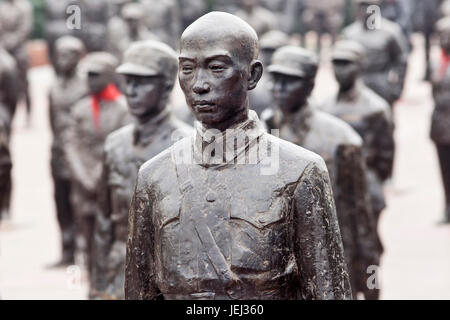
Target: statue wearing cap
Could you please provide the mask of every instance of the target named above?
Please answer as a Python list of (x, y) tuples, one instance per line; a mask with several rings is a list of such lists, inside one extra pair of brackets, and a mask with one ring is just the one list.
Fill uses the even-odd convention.
[(114, 55), (121, 61), (123, 54), (132, 42), (143, 40), (158, 40), (158, 37), (149, 30), (144, 23), (145, 15), (145, 8), (142, 4), (133, 2), (125, 4), (121, 9), (120, 16), (112, 17), (108, 23), (108, 51)]
[[(356, 264), (350, 265), (353, 294), (360, 292), (364, 294), (367, 299), (376, 299), (379, 294), (378, 290), (369, 290), (366, 285), (368, 275), (365, 268), (371, 265), (379, 265), (379, 258), (383, 250), (377, 231), (380, 214), (386, 206), (383, 191), (383, 183), (388, 177), (392, 170), (394, 149), (394, 142), (391, 118), (391, 111), (387, 102), (364, 84), (360, 78), (362, 60), (364, 55), (364, 50), (359, 43), (351, 40), (340, 40), (335, 44), (332, 54), (332, 59), (335, 75), (339, 85), (339, 91), (325, 102), (321, 109), (345, 121), (363, 137), (363, 148), (367, 171), (367, 175), (372, 211), (374, 215), (372, 232), (373, 236), (370, 248), (365, 248), (362, 242), (359, 248), (360, 252), (356, 255), (361, 258)], [(378, 249), (374, 251), (368, 250), (375, 247)]]
[(0, 216), (8, 216), (9, 214), (12, 184), (11, 167), (11, 160), (9, 152), (9, 141), (11, 130), (12, 115), (13, 115), (17, 102), (17, 93), (19, 85), (18, 69), (15, 59), (0, 45), (0, 128), (1, 144), (0, 151)]
[(247, 92), (255, 88), (262, 74), (263, 68), (258, 58), (258, 39), (255, 31), (242, 19), (224, 12), (212, 12), (201, 17), (186, 29), (181, 38), (178, 77), (188, 105), (197, 119), (194, 132), (147, 162), (140, 168), (130, 210), (125, 281), (125, 299), (179, 299), (200, 300), (211, 299), (350, 299), (351, 295), (341, 241), (327, 169), (323, 161), (318, 155), (266, 133), (256, 113), (249, 109)]
[(440, 60), (434, 64), (432, 74), (432, 90), (434, 102), (434, 109), (431, 124), (431, 138), (436, 146), (440, 164), (445, 196), (445, 216), (444, 221), (450, 224), (450, 93), (450, 17), (446, 17), (441, 19), (437, 22), (436, 27), (440, 37), (441, 55)]
[(88, 95), (88, 90), (85, 79), (82, 78), (77, 69), (78, 64), (85, 52), (85, 47), (81, 40), (72, 36), (64, 36), (55, 41), (55, 64), (58, 71), (56, 81), (51, 85), (49, 96), (49, 109), (51, 129), (53, 134), (53, 141), (51, 147), (51, 169), (54, 186), (54, 198), (58, 222), (61, 230), (62, 252), (62, 259), (55, 266), (74, 264), (75, 244), (75, 225), (72, 205), (71, 202), (71, 184), (67, 158), (65, 152), (66, 143), (65, 138), (68, 129), (71, 123), (71, 111), (73, 106), (84, 97)]
[[(350, 272), (350, 279), (354, 278), (353, 269), (367, 256), (371, 257), (375, 251), (375, 245), (373, 229), (374, 221), (368, 197), (367, 182), (365, 178), (366, 171), (363, 154), (361, 137), (345, 122), (333, 116), (318, 110), (314, 103), (309, 98), (314, 86), (315, 77), (318, 67), (318, 57), (313, 53), (300, 47), (292, 46), (285, 46), (275, 51), (271, 65), (267, 68), (272, 75), (274, 101), (278, 109), (265, 111), (262, 117), (270, 129), (279, 129), (281, 138), (301, 146), (318, 154), (324, 159), (330, 175), (340, 229), (343, 241), (345, 258)], [(361, 258), (360, 254), (366, 255)]]
[(103, 52), (95, 52), (87, 55), (80, 63), (80, 68), (87, 73), (89, 96), (83, 98), (72, 107), (70, 124), (65, 135), (65, 151), (72, 182), (72, 189), (71, 196), (74, 207), (77, 226), (84, 240), (83, 247), (87, 260), (88, 271), (91, 271), (91, 258), (95, 218), (99, 214), (98, 197), (98, 187), (101, 177), (104, 142), (108, 134), (129, 123), (130, 119), (125, 100), (114, 83), (115, 68), (119, 65), (117, 59), (109, 53)]
[(135, 119), (135, 123), (126, 126), (110, 134), (105, 141), (103, 168), (100, 190), (100, 213), (97, 220), (95, 235), (94, 264), (90, 293), (91, 298), (112, 299), (124, 299), (124, 283), (126, 244), (129, 208), (139, 168), (144, 163), (172, 145), (172, 133), (175, 132), (180, 138), (189, 135), (193, 129), (173, 117), (169, 111), (168, 100), (176, 79), (178, 66), (177, 55), (170, 47), (163, 43), (149, 40), (134, 43), (125, 53), (123, 64), (117, 68), (117, 73), (122, 74), (126, 77), (126, 88), (125, 93), (128, 100), (129, 111)]
[(377, 17), (373, 16), (373, 12), (369, 10), (369, 5), (379, 5), (380, 0), (357, 0), (359, 6), (358, 13), (358, 20), (345, 28), (342, 32), (343, 37), (358, 41), (366, 49), (363, 65), (362, 78), (365, 84), (388, 102), (392, 108), (394, 103), (401, 95), (403, 89), (408, 53), (408, 46), (407, 41), (402, 33), (401, 29), (397, 24), (386, 19), (381, 16)]
[[(274, 51), (279, 48), (288, 44), (290, 39), (287, 34), (277, 30), (271, 30), (263, 35), (260, 39), (259, 45), (260, 47), (260, 59), (264, 67), (269, 66)], [(258, 83), (258, 86), (253, 90), (249, 92), (250, 105), (255, 112), (260, 116), (264, 110), (273, 107), (273, 99), (270, 90), (270, 77), (263, 72), (263, 75)]]
[[(26, 0), (6, 0), (0, 2), (0, 47), (4, 48), (16, 60), (18, 85), (16, 90), (17, 102), (24, 98), (27, 112), (27, 120), (30, 121), (31, 105), (28, 89), (28, 80), (27, 76), (28, 66), (28, 53), (26, 47), (26, 42), (32, 30), (33, 22), (33, 10), (30, 2)], [(15, 109), (15, 105), (12, 111), (11, 119), (14, 117)]]

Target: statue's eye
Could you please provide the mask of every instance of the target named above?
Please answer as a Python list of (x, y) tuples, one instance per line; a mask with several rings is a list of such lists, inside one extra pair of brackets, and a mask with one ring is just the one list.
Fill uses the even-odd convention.
[(184, 74), (188, 74), (192, 73), (193, 69), (193, 67), (191, 66), (182, 66), (182, 68), (181, 69)]
[(212, 64), (211, 66), (210, 64), (210, 69), (214, 72), (221, 72), (225, 70), (225, 67), (223, 65), (217, 64)]

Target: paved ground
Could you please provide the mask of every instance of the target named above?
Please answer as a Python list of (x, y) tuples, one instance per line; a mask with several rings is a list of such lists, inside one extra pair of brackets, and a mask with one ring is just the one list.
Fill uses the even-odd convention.
[[(380, 230), (386, 249), (380, 272), (383, 299), (450, 299), (450, 227), (438, 223), (442, 217), (443, 197), (435, 150), (428, 137), (429, 123), (432, 107), (430, 86), (421, 80), (423, 72), (423, 51), (417, 48), (411, 57), (410, 70), (404, 96), (396, 107), (397, 128), (396, 132), (397, 150), (394, 177), (386, 192), (388, 199), (388, 209), (383, 213)], [(86, 299), (87, 285), (82, 272), (76, 267), (56, 270), (45, 267), (59, 258), (59, 236), (52, 197), (53, 187), (50, 179), (49, 162), (50, 137), (48, 128), (46, 90), (53, 76), (48, 68), (43, 67), (30, 72), (34, 101), (32, 128), (26, 128), (24, 112), (20, 110), (14, 124), (14, 134), (12, 145), (14, 160), (14, 175), (13, 216), (0, 225), (0, 296), (4, 299)], [(318, 87), (314, 94), (320, 99), (336, 88), (328, 64), (325, 64), (319, 75)], [(416, 45), (420, 44), (422, 39), (418, 37), (413, 40)]]

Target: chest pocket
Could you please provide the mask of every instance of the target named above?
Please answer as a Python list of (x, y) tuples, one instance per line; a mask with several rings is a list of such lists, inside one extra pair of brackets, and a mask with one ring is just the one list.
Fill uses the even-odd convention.
[(283, 239), (287, 239), (287, 229), (285, 226), (286, 217), (288, 210), (288, 200), (281, 195), (274, 195), (273, 201), (270, 196), (262, 197), (260, 193), (254, 193), (254, 196), (247, 196), (245, 201), (238, 201), (231, 204), (230, 216), (231, 220), (231, 231), (233, 239), (232, 244), (232, 268), (237, 271), (240, 270), (250, 270), (253, 272), (265, 272), (282, 268), (284, 254), (287, 247)]

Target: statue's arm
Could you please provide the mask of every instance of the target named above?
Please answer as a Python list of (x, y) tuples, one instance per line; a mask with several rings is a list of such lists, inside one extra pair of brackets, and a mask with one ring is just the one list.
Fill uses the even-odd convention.
[(129, 214), (125, 278), (125, 299), (130, 300), (155, 300), (158, 296), (158, 290), (155, 281), (154, 259), (153, 255), (154, 249), (152, 217), (152, 201), (145, 183), (145, 179), (140, 172), (136, 185)]
[(372, 155), (370, 160), (375, 168), (380, 179), (384, 181), (389, 178), (393, 168), (395, 147), (393, 132), (393, 127), (391, 121), (383, 114), (381, 113), (374, 116), (370, 120), (372, 128), (371, 129), (374, 133), (372, 136), (374, 140), (370, 145), (372, 146), (371, 155)]
[(294, 197), (294, 222), (295, 238), (294, 249), (300, 274), (300, 298), (309, 300), (340, 299), (351, 299), (352, 297), (347, 269), (344, 258), (342, 241), (337, 219), (335, 205), (331, 189), (329, 177), (322, 159), (322, 164), (311, 163), (305, 170), (296, 187)]
[(108, 182), (110, 169), (107, 160), (107, 155), (105, 150), (102, 170), (102, 174), (98, 188), (97, 187), (99, 198), (98, 197), (100, 211), (96, 218), (96, 222), (94, 234), (93, 267), (91, 281), (91, 290), (90, 294), (91, 298), (101, 298), (104, 291), (108, 285), (106, 277), (108, 265), (107, 264), (107, 259), (113, 243), (114, 241), (113, 226), (113, 222), (111, 219), (111, 195)]
[(68, 162), (68, 167), (72, 178), (83, 187), (86, 191), (91, 192), (95, 191), (95, 183), (93, 179), (86, 171), (84, 163), (89, 156), (85, 151), (83, 147), (83, 140), (80, 131), (80, 125), (83, 120), (76, 112), (77, 106), (74, 106), (74, 109), (71, 115), (71, 119), (67, 129), (64, 134), (64, 143), (66, 155)]
[[(361, 146), (349, 145), (343, 145), (337, 149), (337, 184), (340, 190), (336, 205), (337, 209), (342, 237), (353, 237), (348, 242), (352, 242), (350, 250), (355, 250), (353, 257), (351, 262), (362, 266), (377, 265), (379, 262), (379, 255), (376, 249), (376, 232), (377, 234), (375, 219), (371, 206), (366, 175), (366, 166)], [(349, 227), (353, 229), (345, 234), (345, 229)], [(342, 219), (342, 215), (345, 215), (345, 219)], [(346, 252), (347, 256), (351, 252)], [(347, 241), (344, 241), (345, 246)]]

